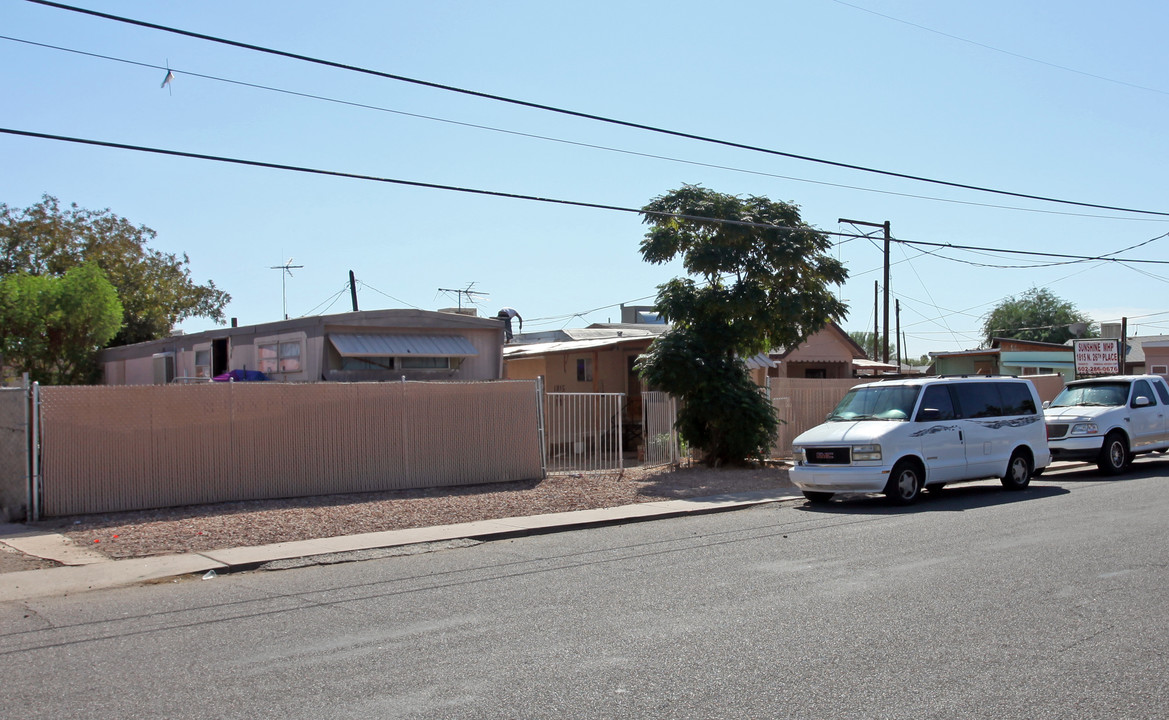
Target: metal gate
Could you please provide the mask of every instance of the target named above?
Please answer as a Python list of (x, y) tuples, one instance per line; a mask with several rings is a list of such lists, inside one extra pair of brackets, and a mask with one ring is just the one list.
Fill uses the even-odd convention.
[(547, 454), (546, 472), (620, 471), (624, 468), (623, 449), (623, 393), (546, 393), (545, 398), (545, 438)]
[(675, 427), (677, 412), (677, 399), (664, 392), (658, 391), (642, 391), (642, 426), (644, 430), (645, 453), (644, 466), (671, 464), (678, 462), (681, 456), (678, 433)]

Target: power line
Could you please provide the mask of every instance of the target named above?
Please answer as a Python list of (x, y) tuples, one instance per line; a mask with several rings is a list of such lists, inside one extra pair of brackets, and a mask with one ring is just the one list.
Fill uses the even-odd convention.
[[(376, 176), (189, 152), (12, 129), (0, 127), (0, 133), (11, 135), (123, 150), (296, 172), (471, 194), (636, 214), (678, 218), (702, 223), (741, 226), (790, 232), (812, 232), (820, 235), (853, 238), (868, 238), (863, 234), (820, 230), (807, 226), (784, 226), (762, 223), (650, 211), (614, 205), (551, 198)], [(1081, 261), (1100, 261), (1149, 264), (1169, 264), (1169, 260), (1136, 259), (1107, 257), (1124, 251), (1120, 250), (1100, 256), (1083, 256), (1045, 252), (992, 248), (890, 238), (891, 242), (908, 245), (1074, 259)], [(1168, 233), (1145, 242), (1169, 235)]]
[(1051, 203), (1130, 213), (1169, 217), (1169, 212), (1147, 210), (1068, 200), (1032, 194), (1016, 192), (879, 169), (856, 164), (830, 160), (736, 142), (578, 111), (428, 81), (223, 38), (45, 0), (25, 0), (31, 3), (206, 41), (310, 63), (456, 93), (569, 116), (676, 137), (862, 172), (955, 188)]
[(1164, 95), (1169, 95), (1165, 90), (1145, 86), (1080, 70), (1007, 50), (945, 32), (923, 25), (882, 13), (841, 0), (833, 0), (833, 2), (864, 12), (915, 28), (1005, 55), (1091, 78), (1132, 88)]
[(0, 35), (2, 40), (145, 68), (175, 72), (181, 75), (324, 102), (462, 127), (626, 155), (757, 176), (856, 191), (959, 205), (1042, 214), (1136, 222), (1165, 222), (1157, 217), (1128, 217), (1043, 209), (963, 200), (895, 191), (817, 180), (693, 160), (519, 131), (399, 110), (391, 108), (218, 76), (96, 53), (8, 36)]

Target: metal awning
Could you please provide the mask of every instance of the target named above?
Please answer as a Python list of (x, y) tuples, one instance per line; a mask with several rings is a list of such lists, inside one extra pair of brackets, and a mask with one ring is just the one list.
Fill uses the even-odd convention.
[(462, 357), (475, 356), (479, 353), (466, 337), (459, 335), (380, 334), (350, 334), (330, 333), (327, 337), (342, 357), (392, 357), (411, 356), (434, 357)]

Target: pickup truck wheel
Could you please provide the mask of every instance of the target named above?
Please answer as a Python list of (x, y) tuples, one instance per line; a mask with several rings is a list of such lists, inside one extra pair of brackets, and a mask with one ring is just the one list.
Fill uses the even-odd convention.
[(816, 505), (820, 505), (828, 503), (832, 497), (834, 493), (828, 492), (804, 491), (803, 494), (810, 504)]
[(884, 492), (885, 495), (890, 502), (897, 505), (908, 505), (914, 503), (919, 497), (922, 486), (923, 474), (915, 463), (902, 460), (894, 466)]
[(1024, 452), (1016, 450), (1011, 457), (1006, 472), (1001, 478), (1002, 485), (1009, 490), (1021, 490), (1026, 488), (1029, 484), (1032, 472), (1030, 461)]
[(1123, 471), (1131, 461), (1130, 459), (1128, 443), (1122, 433), (1114, 431), (1108, 434), (1105, 439), (1099, 456), (1097, 460), (1097, 465), (1100, 471), (1107, 475), (1115, 475)]

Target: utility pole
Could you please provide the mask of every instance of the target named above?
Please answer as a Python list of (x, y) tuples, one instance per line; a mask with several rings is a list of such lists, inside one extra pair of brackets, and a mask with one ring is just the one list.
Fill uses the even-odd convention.
[(883, 326), (883, 342), (882, 361), (888, 364), (889, 358), (889, 297), (891, 226), (889, 220), (882, 223), (876, 223), (839, 218), (837, 222), (883, 229), (884, 237), (883, 253), (884, 257), (883, 272), (884, 291), (882, 316)]
[(874, 280), (874, 322), (873, 345), (873, 358), (875, 362), (880, 357), (878, 342), (879, 335), (878, 318), (876, 311), (878, 305), (879, 291), (879, 283)]
[(357, 293), (355, 285), (355, 277), (354, 273), (351, 269), (349, 272), (349, 281), (351, 294), (352, 308), (354, 312), (358, 312), (358, 304)]
[(897, 339), (897, 371), (899, 375), (902, 371), (902, 347), (900, 323), (900, 310), (899, 299), (895, 299), (895, 316), (896, 320), (895, 329), (895, 339)]

